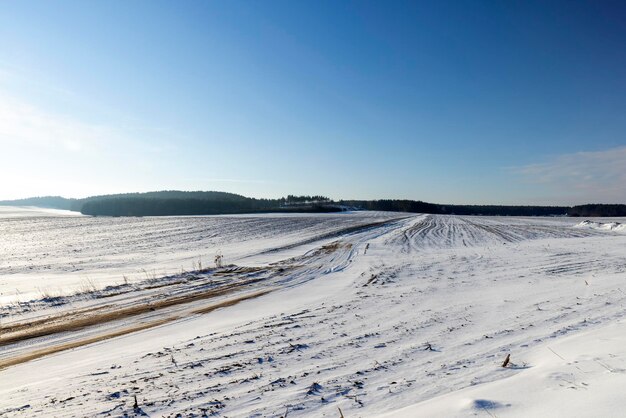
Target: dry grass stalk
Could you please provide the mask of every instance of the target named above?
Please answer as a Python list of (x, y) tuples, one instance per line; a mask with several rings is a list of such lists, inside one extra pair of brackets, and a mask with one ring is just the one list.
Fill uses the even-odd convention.
[(502, 368), (507, 367), (508, 363), (509, 365), (510, 359), (510, 354), (507, 354), (507, 355), (503, 363), (502, 364)]

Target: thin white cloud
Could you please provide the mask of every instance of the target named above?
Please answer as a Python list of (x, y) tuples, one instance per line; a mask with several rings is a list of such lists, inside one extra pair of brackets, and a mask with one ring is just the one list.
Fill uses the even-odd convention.
[(48, 112), (20, 100), (0, 94), (0, 144), (7, 144), (7, 143), (49, 147), (60, 147), (66, 151), (75, 152), (91, 149), (106, 141), (112, 134), (111, 130), (100, 126), (87, 124), (69, 117)]
[(5, 179), (0, 188), (0, 199), (57, 194), (76, 196), (99, 194), (131, 189), (143, 189), (148, 181), (162, 178), (163, 162), (175, 153), (176, 147), (160, 138), (161, 133), (155, 130), (134, 126), (101, 125), (39, 106), (23, 98), (8, 94), (0, 90), (0, 177)]
[(546, 190), (553, 197), (553, 201), (576, 204), (585, 203), (626, 203), (626, 146), (600, 151), (571, 153), (557, 156), (545, 162), (519, 167), (512, 169), (527, 182)]
[(158, 155), (170, 155), (177, 150), (175, 143), (181, 136), (160, 128), (126, 124), (100, 124), (82, 120), (72, 116), (54, 112), (47, 108), (40, 107), (28, 101), (0, 91), (0, 144), (35, 148), (41, 150), (48, 148), (65, 151), (70, 155), (80, 153), (117, 153), (133, 154), (138, 157)]

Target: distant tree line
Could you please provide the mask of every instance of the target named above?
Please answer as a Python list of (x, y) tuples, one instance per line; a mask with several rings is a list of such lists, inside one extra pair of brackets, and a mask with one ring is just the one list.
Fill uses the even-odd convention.
[(500, 216), (562, 216), (567, 215), (568, 207), (560, 206), (522, 206), (500, 205), (441, 205), (442, 213), (446, 214), (469, 215)]
[(165, 216), (188, 215), (206, 215), (230, 213), (234, 214), (254, 212), (264, 210), (268, 210), (274, 206), (261, 201), (232, 201), (199, 199), (161, 198), (123, 197), (105, 198), (86, 201), (82, 206), (81, 212), (86, 215), (105, 216)]
[(586, 204), (584, 205), (575, 206), (568, 209), (568, 215), (576, 217), (621, 217), (626, 216), (626, 205), (622, 204)]
[(73, 210), (72, 207), (76, 200), (77, 199), (69, 199), (58, 196), (45, 196), (41, 197), (34, 197), (22, 199), (0, 201), (0, 205), (7, 206), (34, 206), (43, 208), (47, 208), (69, 210)]
[(288, 195), (286, 199), (282, 198), (280, 200), (287, 204), (296, 203), (313, 203), (326, 202), (330, 202), (330, 199), (328, 197), (317, 195), (313, 196), (303, 195), (302, 196)]
[(445, 205), (409, 200), (383, 200), (361, 201), (350, 200), (352, 201), (341, 201), (340, 203), (369, 210), (410, 212), (415, 213), (471, 215), (508, 216), (554, 216), (567, 214), (568, 207), (548, 206), (513, 206), (491, 205)]
[(369, 210), (437, 214), (508, 216), (610, 216), (614, 217), (626, 216), (626, 205), (617, 205), (591, 204), (571, 207), (559, 206), (452, 205), (444, 205), (412, 200), (347, 200), (333, 201), (327, 197), (318, 195), (289, 196), (277, 199), (255, 199), (231, 193), (211, 191), (182, 191), (171, 190), (165, 191), (96, 196), (80, 199), (68, 199), (57, 196), (49, 196), (7, 201), (0, 201), (0, 205), (23, 206), (34, 206), (72, 210), (95, 216), (158, 216), (232, 214), (271, 212), (333, 212), (345, 210)]
[[(321, 204), (331, 200), (322, 196), (298, 196), (290, 195), (286, 198), (274, 199), (257, 199), (224, 192), (190, 192), (166, 191), (160, 192), (139, 193), (93, 197), (84, 200), (81, 204), (80, 210), (83, 214), (95, 216), (170, 216), (193, 215), (234, 214), (269, 212), (332, 212), (342, 210), (336, 206)], [(296, 206), (285, 206), (286, 202), (300, 203)]]
[(358, 209), (380, 211), (408, 212), (415, 213), (423, 213), (436, 214), (443, 213), (440, 206), (435, 204), (420, 201), (406, 200), (388, 200), (373, 200), (369, 201), (363, 200), (343, 200), (339, 202), (340, 204)]

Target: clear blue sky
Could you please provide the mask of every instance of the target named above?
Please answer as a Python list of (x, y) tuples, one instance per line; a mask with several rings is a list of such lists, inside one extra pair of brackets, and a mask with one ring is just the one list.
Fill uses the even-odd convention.
[(59, 194), (77, 197), (94, 194), (169, 189), (229, 191), (257, 197), (276, 197), (288, 194), (324, 194), (334, 198), (406, 198), (445, 203), (542, 203), (565, 204), (597, 201), (626, 203), (626, 2), (488, 1), (373, 2), (359, 1), (134, 1), (0, 1), (0, 199)]

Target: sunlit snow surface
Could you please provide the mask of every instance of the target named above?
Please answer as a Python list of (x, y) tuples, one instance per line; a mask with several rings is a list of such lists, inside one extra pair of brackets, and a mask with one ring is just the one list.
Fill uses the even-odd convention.
[(201, 264), (206, 267), (212, 265), (216, 254), (222, 254), (226, 263), (253, 265), (259, 262), (266, 263), (272, 259), (271, 254), (255, 258), (258, 254), (273, 248), (304, 243), (312, 239), (323, 238), (348, 228), (398, 217), (398, 214), (363, 212), (351, 214), (293, 215), (279, 215), (273, 214), (226, 216), (117, 218), (107, 217), (57, 216), (77, 213), (45, 209), (0, 207), (0, 303), (37, 298), (45, 294), (58, 296), (79, 291), (88, 283), (101, 287), (122, 283), (125, 277), (131, 282), (188, 271)]
[(584, 228), (600, 230), (620, 232), (626, 232), (626, 224), (618, 222), (597, 222), (586, 220), (577, 224), (576, 227), (580, 228)]
[(0, 219), (7, 218), (13, 218), (17, 217), (21, 218), (30, 217), (50, 217), (73, 216), (84, 216), (78, 212), (73, 211), (25, 206), (0, 206)]
[[(222, 287), (227, 280), (249, 280), (249, 290), (271, 292), (204, 315), (178, 309), (178, 318), (159, 326), (25, 362), (0, 371), (0, 416), (206, 416), (251, 417), (340, 416), (339, 407), (345, 417), (394, 416), (406, 417), (453, 416), (619, 416), (626, 365), (625, 327), (620, 321), (626, 311), (626, 235), (615, 231), (575, 227), (578, 221), (567, 218), (513, 218), (361, 213), (336, 215), (127, 219), (97, 218), (30, 220), (8, 227), (15, 236), (2, 242), (41, 241), (42, 234), (61, 241), (51, 244), (46, 263), (56, 273), (45, 279), (50, 283), (62, 276), (65, 259), (75, 259), (64, 247), (88, 252), (82, 259), (87, 270), (117, 272), (127, 268), (143, 268), (153, 262), (191, 260), (199, 253), (211, 255), (219, 247), (235, 266), (225, 273), (213, 269), (176, 283), (175, 291), (195, 282)], [(105, 296), (102, 302), (74, 299), (58, 307), (47, 307), (45, 301), (28, 305), (33, 311), (3, 317), (4, 324), (18, 323), (21, 316), (49, 315), (52, 309), (66, 310), (92, 303), (134, 303), (130, 294)], [(91, 332), (92, 328), (0, 347), (0, 361)], [(11, 275), (3, 270), (2, 281), (14, 274), (34, 280), (44, 275), (43, 265), (36, 264), (31, 275), (18, 251), (29, 254), (35, 264), (38, 245), (16, 250)], [(137, 285), (135, 293), (158, 296), (160, 290)], [(508, 353), (512, 360), (506, 368), (500, 366)], [(592, 221), (625, 223), (623, 219), (596, 220)], [(208, 225), (220, 225), (214, 237)], [(124, 327), (137, 320), (122, 319)]]

